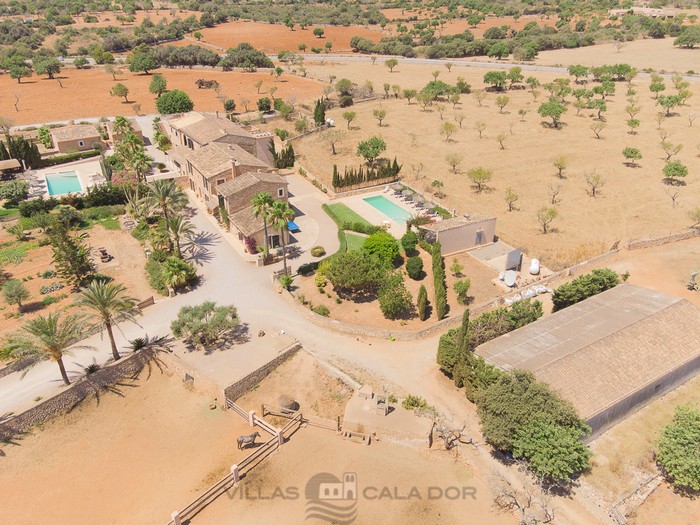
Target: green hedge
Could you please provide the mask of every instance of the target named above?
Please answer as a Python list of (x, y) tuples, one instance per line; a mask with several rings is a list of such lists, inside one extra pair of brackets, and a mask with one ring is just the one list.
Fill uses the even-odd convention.
[(84, 159), (95, 157), (100, 155), (100, 151), (96, 150), (86, 150), (88, 151), (77, 152), (41, 159), (41, 167), (48, 167)]

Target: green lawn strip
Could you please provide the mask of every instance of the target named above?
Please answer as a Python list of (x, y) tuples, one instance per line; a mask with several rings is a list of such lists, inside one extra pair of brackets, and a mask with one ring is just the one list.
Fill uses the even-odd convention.
[(344, 224), (349, 222), (352, 223), (359, 222), (371, 227), (371, 223), (358, 214), (353, 210), (344, 204), (340, 203), (334, 204), (324, 204), (323, 207), (324, 210), (334, 221), (340, 230)]
[(351, 233), (346, 232), (345, 234), (347, 246), (347, 251), (357, 250), (361, 250), (367, 237), (359, 234)]

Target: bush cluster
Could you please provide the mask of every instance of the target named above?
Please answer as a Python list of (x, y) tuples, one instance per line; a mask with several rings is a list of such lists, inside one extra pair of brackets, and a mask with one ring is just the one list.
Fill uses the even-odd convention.
[(618, 285), (620, 281), (618, 275), (613, 271), (606, 268), (593, 270), (590, 274), (584, 275), (562, 285), (555, 290), (552, 298), (553, 302), (553, 312), (558, 311)]

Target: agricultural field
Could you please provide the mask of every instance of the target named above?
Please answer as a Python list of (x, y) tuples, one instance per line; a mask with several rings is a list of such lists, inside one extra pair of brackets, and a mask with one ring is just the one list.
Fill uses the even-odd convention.
[[(19, 83), (6, 75), (0, 75), (0, 91), (9, 95), (0, 98), (0, 114), (9, 117), (16, 125), (64, 120), (77, 120), (88, 117), (124, 115), (135, 116), (137, 108), (140, 114), (155, 113), (155, 97), (148, 91), (152, 76), (132, 73), (126, 69), (114, 78), (100, 67), (89, 69), (65, 69), (59, 76), (60, 81), (34, 76)], [(195, 80), (202, 78), (219, 82), (221, 86), (221, 92), (234, 99), (240, 112), (246, 110), (243, 103), (247, 98), (250, 111), (255, 110), (255, 103), (260, 96), (269, 96), (268, 89), (273, 86), (277, 88), (276, 97), (301, 101), (316, 98), (323, 93), (323, 85), (314, 79), (284, 74), (277, 82), (268, 71), (261, 70), (253, 73), (233, 72), (224, 72), (219, 69), (204, 68), (200, 69), (161, 69), (155, 71), (162, 74), (168, 83), (168, 89), (180, 89), (186, 91), (192, 99), (196, 110), (207, 111), (223, 111), (223, 106), (213, 89), (196, 89)], [(110, 90), (119, 81), (129, 89), (128, 104), (123, 98), (110, 96)], [(262, 80), (263, 85), (259, 93), (254, 84)], [(134, 108), (135, 103), (141, 107)]]
[[(607, 109), (598, 120), (596, 111), (584, 109), (579, 113), (570, 104), (558, 130), (551, 127), (536, 111), (548, 93), (541, 93), (537, 101), (528, 89), (507, 90), (502, 93), (487, 92), (480, 105), (475, 94), (462, 95), (456, 106), (447, 101), (423, 108), (413, 99), (410, 104), (404, 99), (384, 98), (348, 108), (357, 114), (348, 129), (342, 114), (349, 109), (336, 108), (328, 112), (344, 137), (336, 145), (338, 154), (333, 156), (321, 133), (294, 144), (302, 165), (324, 184), (330, 185), (333, 166), (359, 166), (364, 160), (356, 155), (356, 143), (377, 135), (387, 143), (386, 158), (398, 157), (404, 182), (425, 193), (434, 193), (433, 181), (442, 181), (442, 207), (464, 213), (473, 212), (498, 217), (497, 233), (507, 242), (523, 247), (531, 256), (540, 258), (552, 270), (606, 251), (615, 242), (689, 227), (688, 211), (697, 207), (700, 190), (697, 180), (698, 140), (693, 120), (698, 113), (699, 83), (691, 82), (689, 88), (694, 95), (668, 117), (658, 120), (659, 109), (649, 88), (649, 78), (638, 76), (631, 85), (617, 81), (615, 94), (607, 98)], [(400, 62), (392, 74), (379, 60), (376, 64), (335, 62), (324, 66), (309, 66), (310, 73), (318, 78), (347, 78), (360, 87), (370, 81), (376, 94), (383, 94), (384, 83), (421, 90), (438, 73), (438, 79), (454, 86), (461, 75), (476, 91), (485, 89), (483, 78), (488, 69), (454, 66), (450, 72), (441, 64), (428, 65)], [(663, 136), (668, 143), (683, 146), (674, 158), (689, 167), (689, 175), (678, 185), (668, 184), (662, 172), (667, 156), (661, 146)], [(542, 206), (552, 206), (552, 191), (558, 214), (549, 233), (544, 235), (535, 215)], [(474, 189), (466, 173), (476, 166), (492, 170), (494, 175), (484, 191)], [(626, 93), (630, 87), (634, 90), (640, 126), (630, 134), (626, 109), (630, 104)], [(643, 157), (634, 168), (621, 153), (627, 146), (639, 149)], [(525, 71), (525, 76), (534, 76), (543, 84), (568, 75)], [(593, 198), (587, 179), (597, 174), (604, 184)], [(519, 196), (511, 213), (503, 195), (511, 187)], [(560, 178), (552, 162), (563, 154), (567, 165)], [(447, 142), (440, 129), (449, 121), (457, 128)], [(447, 162), (447, 155), (458, 155), (460, 162), (455, 171)], [(383, 109), (387, 113), (380, 127), (373, 113)], [(496, 102), (499, 95), (507, 96), (507, 103), (501, 111)], [(598, 140), (591, 125), (604, 125)], [(668, 94), (675, 93), (670, 79), (666, 80)], [(482, 139), (475, 127), (483, 122)], [(454, 119), (462, 114), (461, 130)]]

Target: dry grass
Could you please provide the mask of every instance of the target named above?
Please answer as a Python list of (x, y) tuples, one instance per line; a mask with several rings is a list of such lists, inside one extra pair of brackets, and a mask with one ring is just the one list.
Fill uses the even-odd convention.
[[(700, 377), (696, 377), (685, 384), (651, 403), (634, 413), (592, 442), (590, 447), (594, 453), (592, 470), (584, 479), (600, 492), (610, 504), (636, 488), (637, 484), (658, 473), (653, 457), (654, 446), (662, 427), (671, 422), (675, 408), (680, 404), (693, 403), (700, 406)], [(683, 505), (686, 500), (678, 495), (673, 505)]]
[[(404, 100), (389, 99), (360, 104), (351, 109), (358, 115), (340, 146), (338, 156), (331, 156), (321, 136), (313, 136), (294, 145), (303, 166), (329, 185), (334, 164), (358, 166), (362, 160), (355, 155), (356, 144), (374, 135), (383, 136), (388, 146), (386, 157), (396, 157), (403, 166), (403, 180), (429, 193), (432, 180), (443, 180), (446, 197), (443, 201), (444, 208), (498, 216), (497, 234), (509, 243), (527, 247), (531, 256), (542, 258), (549, 267), (557, 268), (600, 252), (622, 239), (637, 238), (684, 228), (690, 225), (686, 213), (696, 206), (700, 195), (700, 186), (697, 182), (698, 135), (689, 126), (687, 114), (698, 113), (698, 84), (691, 84), (695, 96), (673, 116), (661, 123), (672, 142), (685, 145), (677, 157), (691, 169), (685, 186), (671, 188), (679, 193), (676, 208), (666, 192), (669, 188), (662, 180), (662, 169), (665, 163), (656, 118), (658, 110), (648, 90), (648, 80), (641, 78), (634, 82), (642, 112), (636, 117), (642, 122), (637, 134), (631, 135), (626, 125), (627, 84), (618, 82), (616, 95), (609, 98), (603, 140), (597, 140), (590, 128), (596, 113), (586, 110), (577, 117), (572, 106), (564, 116), (562, 129), (550, 129), (537, 113), (539, 104), (527, 90), (507, 91), (510, 102), (500, 114), (493, 94), (489, 93), (481, 108), (473, 95), (464, 96), (455, 110), (448, 102), (443, 119), (452, 120), (458, 112), (466, 115), (462, 127), (447, 143), (440, 134), (441, 118), (435, 106), (424, 112), (415, 101), (410, 105)], [(382, 92), (383, 83), (398, 84), (405, 88), (420, 88), (432, 79), (431, 72), (436, 66), (401, 63), (392, 75), (382, 64), (337, 63), (311, 69), (319, 78), (346, 77), (361, 86), (370, 78), (376, 91)], [(552, 225), (554, 232), (544, 236), (536, 219), (537, 210), (551, 201), (549, 191), (552, 184), (562, 187), (557, 202), (559, 216)], [(460, 74), (475, 88), (483, 88), (483, 69), (453, 67), (451, 74), (443, 67), (439, 79), (454, 84)], [(476, 166), (491, 168), (495, 174), (487, 190), (477, 194), (466, 175), (467, 171)], [(606, 182), (597, 198), (590, 198), (585, 176), (594, 172), (602, 175)], [(622, 151), (627, 145), (639, 148), (644, 156), (638, 168), (625, 166)], [(509, 213), (503, 195), (510, 186), (521, 196), (516, 203), (517, 210)], [(567, 156), (569, 166), (560, 180), (552, 163), (557, 155)], [(449, 153), (457, 153), (463, 157), (458, 173), (454, 174), (445, 159)], [(347, 128), (340, 108), (328, 112), (341, 130)], [(380, 128), (371, 113), (381, 107), (387, 111), (386, 123)], [(487, 124), (481, 140), (474, 128), (478, 120)], [(411, 167), (421, 163), (425, 166), (420, 179), (416, 179)], [(495, 136), (506, 134), (505, 150), (501, 150)], [(541, 82), (552, 81), (554, 75), (536, 72)], [(528, 111), (523, 119), (518, 113), (521, 108)]]

